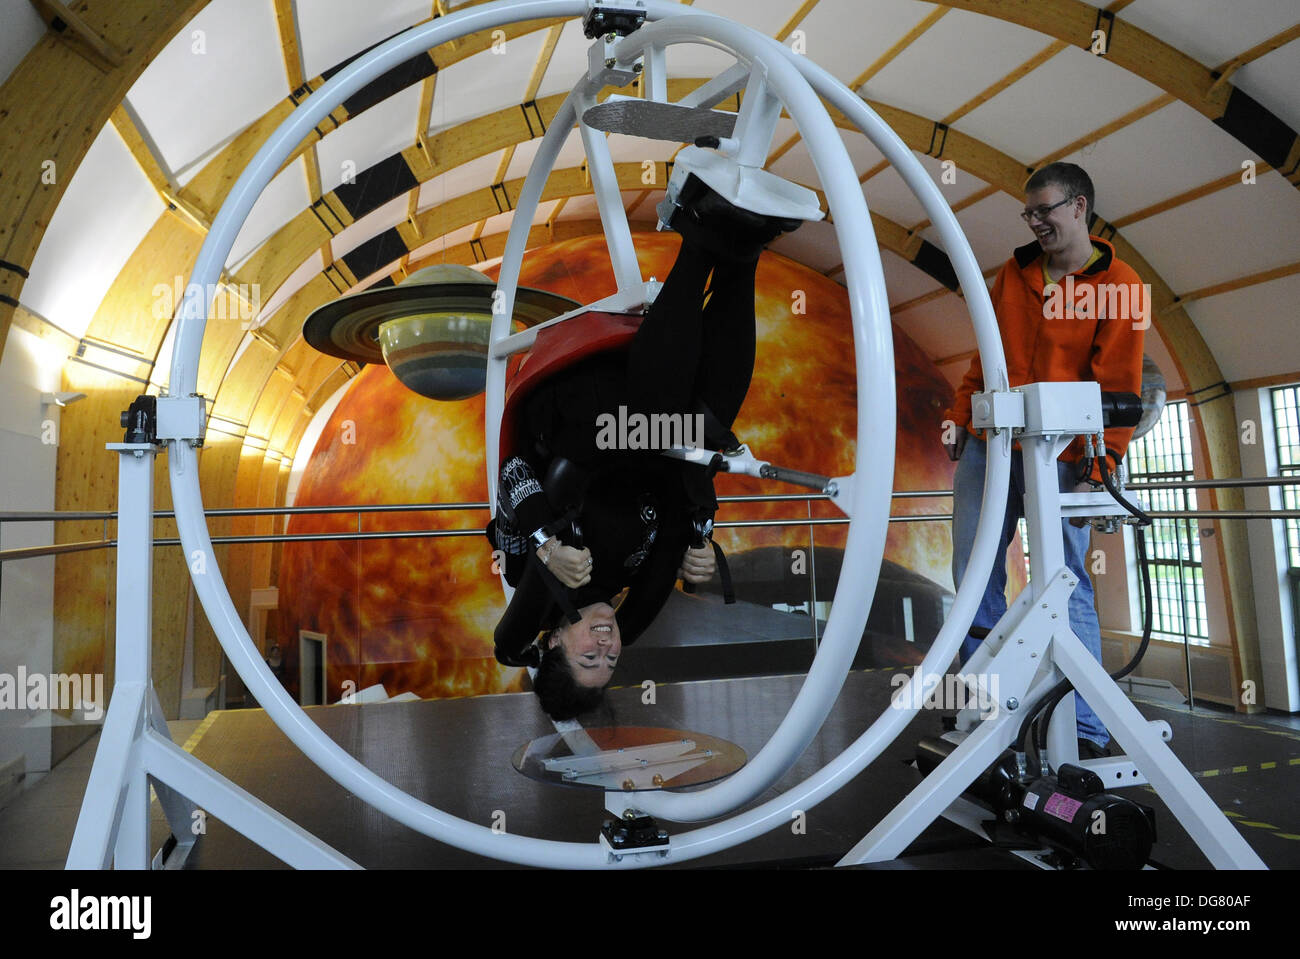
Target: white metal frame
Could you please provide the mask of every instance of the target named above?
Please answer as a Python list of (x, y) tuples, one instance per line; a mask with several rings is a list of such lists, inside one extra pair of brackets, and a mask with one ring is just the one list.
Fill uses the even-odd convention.
[[(844, 679), (869, 609), (883, 553), (892, 480), (895, 399), (889, 311), (875, 238), (857, 177), (819, 96), (847, 116), (900, 172), (938, 230), (967, 297), (988, 387), (1001, 395), (1008, 390), (1006, 367), (988, 293), (974, 255), (939, 190), (906, 145), (858, 97), (817, 66), (768, 37), (712, 15), (659, 0), (643, 0), (648, 25), (612, 45), (616, 70), (630, 70), (640, 56), (651, 66), (650, 91), (660, 90), (662, 48), (676, 42), (707, 42), (735, 54), (738, 64), (692, 95), (689, 105), (714, 105), (761, 69), (764, 88), (783, 103), (801, 131), (825, 189), (845, 264), (859, 386), (857, 448), (867, 468), (838, 479), (837, 503), (852, 517), (838, 597), (818, 656), (787, 718), (750, 765), (726, 782), (691, 794), (637, 795), (637, 806), (676, 821), (715, 818), (760, 794), (787, 769), (819, 729)], [(911, 709), (889, 709), (842, 754), (799, 786), (739, 815), (673, 838), (670, 850), (648, 857), (617, 855), (606, 845), (557, 842), (494, 832), (423, 803), (379, 777), (327, 737), (288, 696), (253, 646), (215, 562), (198, 484), (197, 441), (203, 434), (203, 408), (194, 398), (207, 310), (205, 298), (254, 203), (296, 145), (330, 110), (395, 64), (470, 33), (531, 19), (583, 16), (601, 0), (519, 0), (481, 5), (411, 28), (350, 63), (286, 118), (237, 180), (201, 248), (178, 316), (169, 395), (158, 397), (159, 439), (166, 442), (177, 524), (195, 589), (229, 660), (274, 723), (319, 767), (355, 795), (412, 829), (470, 852), (519, 864), (568, 868), (617, 868), (687, 860), (717, 852), (788, 822), (793, 811), (811, 809), (873, 761), (914, 716)], [(349, 867), (356, 865), (176, 747), (165, 734), (148, 673), (153, 446), (116, 446), (121, 453), (120, 499), (118, 670), (113, 698), (68, 862), (70, 866), (144, 867), (150, 781), (163, 800), (175, 836), (185, 840), (189, 799), (294, 866)], [(487, 472), (494, 487), (509, 324), (528, 228), (560, 144), (596, 92), (585, 77), (566, 100), (541, 144), (516, 208), (497, 287), (506, 302), (494, 320), (487, 393)], [(595, 191), (620, 288), (601, 309), (637, 309), (647, 300), (604, 138), (584, 132)], [(991, 569), (1008, 488), (1010, 435), (991, 437), (982, 512), (969, 568)], [(917, 675), (943, 670), (951, 662), (979, 602), (983, 586), (973, 574), (959, 590), (948, 618)], [(1091, 696), (1096, 677), (1084, 675), (1080, 687)], [(762, 128), (762, 115), (745, 121)]]
[(999, 703), (995, 715), (975, 721), (975, 708), (964, 710), (958, 721), (970, 731), (955, 750), (838, 863), (844, 865), (895, 859), (936, 818), (951, 809), (955, 822), (968, 818), (968, 805), (960, 795), (1012, 744), (1025, 714), (1064, 677), (1069, 678), (1126, 753), (1123, 757), (1079, 762), (1073, 693), (1063, 698), (1052, 715), (1047, 748), (1056, 765), (1074, 763), (1095, 771), (1108, 787), (1150, 784), (1216, 868), (1264, 868), (1263, 862), (1165, 743), (1171, 737), (1167, 723), (1148, 723), (1075, 634), (1069, 623), (1068, 602), (1078, 580), (1065, 564), (1062, 520), (1075, 516), (1114, 514), (1116, 506), (1107, 494), (1060, 493), (1056, 459), (1076, 435), (1101, 432), (1100, 387), (1095, 383), (1041, 383), (1028, 385), (984, 405), (981, 393), (974, 396), (975, 426), (1014, 434), (1022, 447), (1025, 472), (1025, 509), (1031, 567), (1029, 584), (963, 668), (963, 675), (996, 677)]

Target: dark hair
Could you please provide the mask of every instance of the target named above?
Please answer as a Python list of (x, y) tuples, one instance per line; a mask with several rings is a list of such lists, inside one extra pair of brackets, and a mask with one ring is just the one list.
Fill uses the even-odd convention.
[(1093, 184), (1087, 173), (1076, 164), (1064, 162), (1054, 162), (1036, 171), (1025, 184), (1025, 193), (1052, 185), (1056, 185), (1070, 197), (1083, 196), (1088, 204), (1084, 215), (1089, 218), (1095, 214), (1095, 194)]
[(562, 646), (547, 648), (552, 631), (543, 636), (541, 661), (533, 681), (533, 687), (543, 709), (552, 720), (560, 721), (573, 719), (598, 707), (603, 701), (604, 687), (585, 687), (577, 684), (572, 675), (570, 666)]

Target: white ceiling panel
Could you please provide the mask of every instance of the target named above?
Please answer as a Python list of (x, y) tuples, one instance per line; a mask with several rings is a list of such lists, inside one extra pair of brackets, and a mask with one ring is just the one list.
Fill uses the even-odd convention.
[[(541, 137), (518, 144), (506, 174), (506, 181), (525, 178), (542, 141)], [(586, 158), (580, 135), (575, 127), (569, 134), (558, 154), (553, 169), (566, 169), (580, 166)]]
[(501, 53), (482, 52), (438, 72), (430, 120), (430, 133), (444, 130), (469, 120), (522, 102), (528, 83), (545, 35), (541, 30), (508, 41), (500, 47)]
[[(1023, 201), (998, 192), (958, 212), (957, 219), (983, 271), (999, 266), (1011, 257), (1013, 250), (1035, 240), (1019, 216), (1023, 208)], [(921, 234), (931, 242), (943, 248), (938, 232), (931, 224)]]
[(841, 257), (833, 225), (823, 222), (806, 222), (794, 231), (780, 236), (767, 247), (773, 251), (823, 273), (840, 263)]
[(1233, 75), (1232, 83), (1264, 105), (1294, 130), (1300, 130), (1300, 96), (1296, 95), (1300, 87), (1300, 41), (1293, 41), (1287, 45), (1247, 65)]
[(895, 307), (939, 288), (940, 284), (923, 271), (914, 266), (902, 257), (889, 250), (881, 249), (881, 260), (891, 307)]
[(355, 175), (415, 143), (421, 89), (418, 83), (372, 107), (326, 135), (317, 145), (317, 149), (323, 190), (327, 192), (338, 186), (349, 172)]
[(146, 135), (157, 145), (167, 169), (177, 175), (215, 147), (233, 137), (289, 94), (272, 0), (214, 0), (186, 25), (148, 66), (128, 93), (128, 102), (144, 124)]
[[(929, 301), (895, 316), (894, 320), (921, 348), (932, 359), (939, 360), (974, 349), (976, 342), (965, 300), (955, 295), (947, 295)], [(969, 359), (947, 364), (939, 368), (950, 381), (959, 381), (969, 367)]]
[[(908, 228), (927, 218), (924, 208), (896, 169), (890, 165), (865, 183), (867, 201), (874, 212), (880, 213)], [(944, 183), (945, 169), (941, 160), (913, 152), (950, 205), (986, 187), (986, 183), (958, 167), (951, 168), (952, 183)]]
[(869, 81), (865, 89), (867, 97), (939, 121), (981, 91), (999, 81), (1016, 66), (1037, 54), (1050, 43), (1049, 38), (1023, 27), (990, 17), (953, 9), (948, 12)]
[[(1300, 310), (1294, 304), (1300, 303), (1300, 276), (1292, 276), (1189, 303), (1186, 308), (1217, 360), (1224, 376), (1228, 381), (1290, 373), (1300, 370)], [(1283, 307), (1283, 317), (1277, 316), (1279, 304), (1291, 304), (1290, 308)]]
[[(571, 20), (565, 24), (550, 60), (537, 95), (538, 99), (557, 94), (567, 94), (585, 73), (587, 65), (587, 51), (593, 41), (587, 39), (583, 33), (583, 28), (580, 20)], [(531, 74), (531, 66), (520, 87), (521, 95)]]
[[(166, 209), (111, 123), (105, 126), (88, 150), (59, 203), (32, 262), (22, 293), (22, 304), (78, 337), (84, 334), (106, 293), (135, 249)], [(159, 275), (151, 283), (172, 285), (174, 277)]]
[(418, 209), (422, 211), (441, 204), (451, 199), (490, 186), (501, 156), (501, 151), (495, 151), (482, 157), (456, 167), (428, 181), (421, 186)]
[[(769, 168), (782, 177), (816, 188), (821, 186), (805, 142), (800, 141)], [(840, 129), (840, 133), (856, 172), (861, 175), (879, 163), (884, 157), (865, 136), (852, 130)], [(783, 141), (779, 132), (774, 145), (779, 147)], [(790, 122), (782, 120), (782, 129)]]
[(264, 303), (261, 311), (253, 323), (254, 329), (267, 323), (285, 303), (315, 277), (321, 273), (325, 266), (322, 262), (319, 249), (312, 252), (307, 258)]
[(608, 137), (608, 142), (612, 158), (617, 163), (625, 162), (644, 163), (645, 161), (664, 162), (671, 160), (681, 146), (680, 142), (619, 135)]
[(377, 4), (357, 3), (353, 0), (297, 0), (294, 4), (299, 31), (305, 78), (311, 78), (410, 26), (429, 18), (433, 7), (431, 0), (390, 0)]
[(399, 196), (358, 220), (344, 229), (331, 240), (331, 250), (336, 261), (363, 243), (406, 219), (408, 210), (408, 200), (406, 196)]
[(411, 252), (408, 262), (415, 266), (422, 260), (440, 253), (446, 248), (469, 242), (473, 237), (475, 226), (471, 224), (451, 232), (444, 237), (438, 237)]
[(238, 235), (226, 263), (235, 265), (236, 273), (245, 259), (282, 227), (310, 205), (311, 201), (304, 159), (300, 158), (280, 173), (267, 187), (258, 199)]
[[(1255, 157), (1238, 141), (1209, 122), (1200, 114), (1181, 102), (1176, 102), (1064, 158), (1083, 167), (1093, 181), (1097, 196), (1097, 210), (1110, 221), (1240, 170), (1243, 160)], [(1158, 176), (1135, 176), (1135, 160)]]
[[(847, 85), (856, 79), (884, 53), (937, 7), (933, 4), (907, 0), (870, 0), (869, 4), (857, 0), (822, 0), (800, 24), (799, 29), (804, 32), (806, 46), (805, 55)], [(790, 4), (790, 13), (797, 9), (797, 4)]]
[(1295, 0), (1240, 0), (1234, 3), (1225, 3), (1220, 0), (1137, 0), (1119, 14), (1120, 20), (1133, 24), (1209, 67), (1215, 67), (1295, 24), (1297, 19)]
[(599, 213), (594, 196), (587, 195), (585, 196), (575, 196), (570, 199), (561, 212), (559, 220), (564, 221), (599, 218)]
[(0, 32), (0, 84), (4, 83), (16, 67), (47, 31), (47, 27), (29, 0), (3, 0), (0, 4), (0, 18), (6, 28)]
[(725, 71), (735, 64), (736, 60), (732, 55), (720, 49), (701, 42), (677, 44), (667, 50), (666, 56), (669, 78), (690, 77), (698, 77), (711, 78)]
[(559, 201), (546, 201), (539, 203), (532, 222), (534, 226), (546, 223)]
[(1163, 91), (1147, 81), (1081, 49), (1068, 48), (956, 122), (953, 127), (1029, 164), (1077, 138), (1080, 134), (1097, 129), (1161, 95)]
[(926, 218), (924, 209), (912, 194), (910, 189), (893, 167), (889, 167), (865, 182), (865, 192), (868, 204), (872, 212), (882, 215), (906, 228)]
[[(1300, 194), (1275, 171), (1259, 176), (1254, 185), (1238, 184), (1124, 228), (1123, 233), (1177, 293), (1188, 292), (1300, 260)], [(1288, 324), (1294, 335), (1295, 324)]]
[(691, 9), (728, 18), (770, 36), (775, 36), (797, 9), (799, 5), (788, 0), (696, 0)]
[(491, 217), (484, 221), (484, 226), (481, 236), (491, 236), (499, 233), (504, 235), (508, 232), (514, 219), (514, 212), (504, 212)]

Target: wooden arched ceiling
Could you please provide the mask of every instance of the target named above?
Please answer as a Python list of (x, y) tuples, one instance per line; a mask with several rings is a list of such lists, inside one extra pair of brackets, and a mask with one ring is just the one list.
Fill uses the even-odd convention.
[[(333, 191), (289, 222), (243, 266), (239, 279), (275, 291), (311, 252), (327, 244), (332, 234), (392, 198), (391, 191), (375, 193), (372, 183), (396, 184), (411, 190), (457, 165), (534, 137), (554, 115), (563, 98), (559, 95), (491, 113), (434, 136), (359, 175), (357, 185)], [(936, 121), (883, 104), (871, 104), (913, 149), (956, 160), (961, 167), (996, 188), (1017, 195), (1028, 170), (1026, 165), (959, 131), (948, 130), (945, 137), (935, 139)], [(246, 424), (260, 390), (256, 374), (247, 380), (237, 368), (222, 386), (229, 363), (244, 336), (238, 324), (226, 323), (209, 329), (201, 372), (201, 390), (213, 396), (220, 389), (214, 413), (237, 424)], [(1151, 278), (1161, 310), (1158, 320), (1174, 350), (1189, 388), (1220, 382), (1222, 377), (1190, 320), (1180, 308), (1163, 309), (1174, 302), (1174, 293), (1156, 277), (1140, 255), (1117, 236), (1122, 252)], [(135, 271), (129, 264), (105, 302), (115, 301), (151, 270), (153, 276), (186, 275), (198, 245), (189, 220), (164, 216), (138, 251), (143, 261)], [(470, 193), (426, 211), (397, 229), (404, 252), (440, 235), (500, 212), (502, 200), (518, 194), (519, 181)], [(166, 332), (167, 322), (148, 323), (143, 301), (126, 310), (125, 303), (112, 302), (113, 309), (101, 310), (88, 333), (111, 343), (130, 344), (145, 357), (155, 356)], [(269, 132), (269, 121), (234, 141), (191, 183), (191, 193), (200, 207), (216, 207), (243, 164)], [(875, 217), (882, 245), (941, 276), (946, 269), (945, 258), (906, 227)], [(284, 309), (272, 324), (255, 335), (256, 348), (245, 355), (256, 369), (258, 355), (272, 362), (263, 371), (267, 376), (297, 334), (284, 323), (301, 311)], [(588, 192), (580, 171), (556, 172), (548, 196), (572, 196)], [(294, 297), (315, 306), (336, 294), (338, 283), (312, 282)], [(328, 268), (345, 287), (356, 281), (345, 260)], [(628, 189), (640, 186), (640, 167), (624, 167), (622, 175)], [(703, 81), (681, 79), (673, 84), (675, 96)], [(123, 322), (146, 323), (146, 329), (127, 329)]]
[[(0, 347), (7, 333), (29, 264), (66, 185), (94, 136), (121, 103), (129, 87), (163, 46), (207, 4), (202, 0), (178, 5), (159, 0), (138, 0), (128, 5), (95, 5), (79, 14), (93, 42), (78, 39), (74, 31), (46, 35), (0, 90), (0, 112), (10, 133), (0, 145), (0, 170), (38, 170), (42, 161), (52, 158), (61, 174), (56, 184), (42, 184), (39, 177), (12, 177), (3, 187), (5, 217), (0, 218), (0, 259), (15, 267), (0, 270)], [(1091, 48), (1095, 29), (1107, 29), (1107, 59), (1158, 86), (1208, 117), (1300, 186), (1300, 141), (1293, 130), (1231, 84), (1232, 63), (1223, 70), (1211, 70), (1116, 15), (1129, 0), (1117, 0), (1103, 11), (1077, 0), (1042, 0), (1034, 4), (1008, 4), (999, 0), (956, 0), (944, 5), (1016, 23), (1070, 45)], [(436, 65), (455, 61), (483, 46), (484, 38), (465, 38), (451, 51), (435, 51), (431, 58)], [(289, 109), (287, 100), (252, 126), (264, 135)], [(92, 49), (96, 37), (120, 54), (115, 65), (99, 62)], [(788, 35), (817, 3), (805, 0), (778, 35)], [(179, 194), (172, 198), (179, 211), (191, 208), (189, 198)], [(283, 31), (285, 3), (280, 0), (276, 8)], [(286, 48), (297, 43), (296, 37), (285, 37)], [(550, 25), (528, 24), (529, 31)], [(202, 216), (202, 205), (191, 211)]]
[[(71, 48), (79, 41), (46, 36), (0, 91), (0, 110), (8, 134), (0, 147), (0, 170), (38, 170), (43, 159), (53, 158), (61, 174), (55, 184), (43, 185), (38, 175), (2, 179), (7, 216), (0, 220), (0, 258), (13, 266), (0, 271), (0, 337), (6, 337), (25, 273), (62, 192), (89, 145), (150, 59), (205, 5), (199, 1), (179, 7), (156, 0), (138, 0), (127, 13), (108, 7), (85, 12), (88, 25), (122, 52), (118, 66), (97, 66)], [(1226, 80), (1155, 38), (1077, 0), (1050, 0), (1034, 5), (968, 0), (948, 5), (1015, 22), (1073, 45), (1089, 46), (1098, 24), (1108, 25), (1108, 58), (1200, 111), (1300, 186), (1300, 150), (1295, 133)], [(284, 326), (310, 303), (335, 295), (322, 277), (301, 290), (267, 330), (258, 331), (223, 387), (216, 413), (243, 411), (232, 423), (251, 431), (253, 424), (295, 443), (316, 384), (303, 379), (338, 375), (304, 353)], [(157, 355), (168, 321), (152, 321), (141, 282), (171, 272), (186, 276), (197, 248), (197, 234), (186, 225), (187, 238), (178, 234), (179, 218), (164, 217), (140, 246), (91, 323), (95, 336), (130, 345), (146, 360)], [(880, 104), (872, 104), (912, 148), (954, 160), (995, 189), (1016, 195), (1030, 167), (939, 122)], [(186, 189), (168, 197), (187, 224), (203, 226), (253, 152), (292, 109), (292, 97), (268, 112), (218, 155)], [(1157, 323), (1191, 390), (1220, 383), (1223, 377), (1194, 325), (1145, 260), (1116, 233), (1118, 250), (1154, 285)], [(330, 231), (320, 205), (293, 220), (243, 268), (240, 280), (275, 289), (310, 252), (329, 240)], [(421, 142), (402, 155), (416, 186), (450, 167), (454, 150), (480, 156), (532, 137), (526, 105), (510, 131), (506, 124), (473, 126), (488, 139), (475, 143), (464, 129), (457, 144)], [(245, 333), (236, 322), (209, 325), (199, 387), (211, 395), (221, 383)], [(405, 227), (425, 242), (452, 222), (475, 222), (499, 211), (480, 191), (423, 214)], [(1208, 435), (1223, 438), (1208, 445), (1214, 475), (1238, 474), (1231, 403), (1202, 405), (1200, 417)], [(876, 222), (882, 243), (915, 262), (920, 239), (902, 225)], [(430, 53), (430, 65), (442, 66), (482, 51), (491, 41), (482, 35)], [(384, 78), (389, 96), (402, 78), (424, 80), (432, 70), (420, 63)], [(569, 170), (552, 186), (558, 196), (580, 194)], [(321, 198), (341, 226), (352, 211)], [(511, 36), (555, 26), (553, 21), (512, 28)], [(355, 112), (345, 107), (334, 112), (340, 124)], [(365, 97), (353, 104), (356, 113), (368, 105)], [(795, 19), (813, 6), (805, 2)]]
[(1077, 0), (1036, 0), (1032, 3), (1009, 3), (1004, 0), (949, 0), (943, 5), (1001, 19), (1055, 38), (1067, 44), (1090, 50), (1096, 30), (1105, 32), (1105, 58), (1157, 86), (1202, 114), (1281, 172), (1294, 185), (1300, 188), (1300, 136), (1284, 122), (1231, 83), (1228, 78), (1240, 64), (1227, 64), (1223, 70), (1213, 70), (1115, 14), (1132, 0), (1121, 0), (1102, 9)]

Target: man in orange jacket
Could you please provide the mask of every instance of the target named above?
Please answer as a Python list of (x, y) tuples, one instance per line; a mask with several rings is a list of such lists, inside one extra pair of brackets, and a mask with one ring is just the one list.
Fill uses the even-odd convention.
[[(1036, 241), (1017, 249), (997, 275), (992, 292), (1012, 388), (1044, 381), (1098, 381), (1103, 391), (1140, 393), (1144, 332), (1149, 323), (1149, 294), (1133, 269), (1116, 258), (1112, 245), (1088, 233), (1088, 223), (1094, 209), (1094, 189), (1089, 177), (1077, 164), (1053, 163), (1036, 172), (1026, 185), (1026, 206), (1022, 214)], [(985, 443), (971, 428), (971, 395), (984, 389), (982, 366), (976, 356), (945, 415), (943, 440), (950, 457), (958, 462), (954, 478), (953, 575), (958, 586), (964, 577), (978, 522), (986, 459)], [(1100, 662), (1100, 629), (1086, 563), (1091, 530), (1082, 520), (1062, 523), (1067, 564), (1080, 580), (1069, 603), (1070, 626)], [(995, 563), (982, 601), (961, 649), (964, 663), (1005, 612), (1006, 561)], [(1077, 438), (1058, 459), (1058, 475), (1062, 491), (1085, 490), (1101, 484), (1099, 464), (1083, 462), (1083, 441)], [(1075, 697), (1081, 758), (1104, 756), (1110, 734), (1081, 697)], [(1023, 512), (1024, 472), (1019, 449), (1013, 454), (1011, 487), (998, 556), (1004, 557)], [(1113, 471), (1131, 439), (1132, 429), (1114, 429), (1106, 432), (1107, 468)]]

